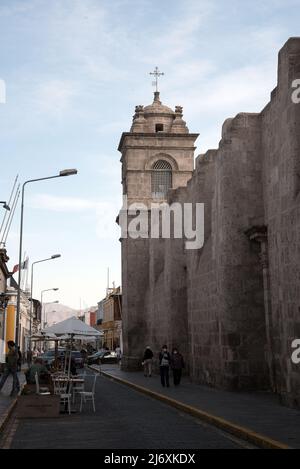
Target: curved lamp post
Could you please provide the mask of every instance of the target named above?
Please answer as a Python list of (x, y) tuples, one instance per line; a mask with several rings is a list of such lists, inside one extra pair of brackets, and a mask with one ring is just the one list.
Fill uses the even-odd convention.
[(8, 204), (4, 201), (0, 201), (0, 204), (2, 204), (4, 209), (8, 211), (10, 211), (10, 208)]
[(15, 342), (18, 347), (19, 344), (19, 334), (20, 312), (21, 288), (21, 271), (23, 239), (23, 230), (24, 208), (24, 204), (25, 188), (28, 184), (41, 181), (48, 180), (56, 178), (69, 176), (78, 174), (76, 169), (67, 169), (61, 171), (58, 175), (36, 179), (28, 180), (24, 182), (22, 187), (21, 210), (20, 232), (19, 251), (19, 262), (18, 281), (17, 300), (16, 323), (16, 327)]
[[(47, 313), (45, 309), (44, 320), (44, 330), (47, 326), (48, 328), (48, 311)], [(50, 303), (46, 303), (49, 304), (59, 304), (59, 301), (54, 301)], [(52, 310), (51, 313), (55, 313), (57, 312), (56, 310)]]
[[(45, 328), (46, 317), (46, 313), (43, 314), (43, 295), (45, 292), (52, 291), (57, 291), (60, 289), (56, 288), (53, 288), (51, 289), (42, 290), (41, 293), (41, 326), (41, 330)], [(53, 301), (55, 302), (51, 302), (51, 304), (59, 303), (59, 301)], [(43, 319), (44, 317), (44, 321)]]

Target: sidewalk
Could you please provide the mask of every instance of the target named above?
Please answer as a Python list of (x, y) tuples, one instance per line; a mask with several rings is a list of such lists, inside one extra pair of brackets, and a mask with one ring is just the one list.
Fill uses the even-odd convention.
[(161, 388), (159, 375), (151, 378), (145, 378), (142, 372), (122, 372), (117, 365), (102, 365), (100, 372), (104, 375), (133, 386), (138, 390), (165, 402), (241, 437), (250, 441), (259, 443), (259, 446), (268, 447), (282, 447), (300, 448), (300, 411), (284, 407), (279, 404), (276, 396), (268, 393), (238, 393), (223, 391), (200, 385), (190, 383), (187, 378), (183, 379), (180, 387)]
[[(16, 397), (9, 397), (12, 389), (12, 377), (10, 376), (7, 380), (3, 388), (0, 393), (0, 431), (1, 431), (6, 422), (15, 406), (17, 401)], [(23, 372), (18, 373), (21, 388), (25, 381), (25, 376)]]

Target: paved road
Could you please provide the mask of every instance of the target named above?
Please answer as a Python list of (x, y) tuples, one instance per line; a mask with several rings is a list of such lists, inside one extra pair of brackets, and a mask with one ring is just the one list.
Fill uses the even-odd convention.
[(296, 409), (288, 408), (280, 404), (278, 396), (267, 392), (234, 392), (218, 389), (203, 385), (192, 383), (188, 377), (183, 377), (181, 385), (177, 388), (171, 385), (169, 389), (161, 387), (159, 375), (154, 376), (150, 379), (144, 377), (142, 372), (127, 372), (121, 371), (119, 367), (115, 365), (102, 365), (101, 369), (110, 375), (128, 381), (164, 395), (201, 410), (224, 419), (237, 425), (251, 430), (255, 432), (294, 448), (300, 449), (300, 411)]
[(70, 416), (63, 415), (56, 419), (23, 420), (11, 422), (10, 434), (5, 436), (6, 446), (9, 440), (9, 447), (15, 449), (57, 449), (61, 448), (68, 449), (74, 448), (93, 449), (200, 449), (206, 448), (223, 449), (239, 449), (243, 448), (242, 444), (216, 429), (205, 425), (189, 416), (180, 413), (176, 410), (120, 384), (114, 382), (106, 378), (99, 377), (97, 384), (97, 407), (95, 415), (87, 406), (82, 414), (74, 414)]

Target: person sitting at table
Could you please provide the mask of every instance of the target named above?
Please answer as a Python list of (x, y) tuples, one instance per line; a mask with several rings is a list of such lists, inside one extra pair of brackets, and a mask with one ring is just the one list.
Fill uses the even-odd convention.
[(36, 373), (38, 374), (39, 382), (42, 384), (47, 384), (49, 380), (49, 373), (46, 367), (41, 359), (37, 358), (26, 373), (26, 378), (27, 384), (35, 384), (35, 377)]
[(62, 357), (58, 356), (51, 364), (51, 365), (46, 368), (48, 368), (50, 369), (50, 373), (52, 373), (60, 371), (64, 371), (64, 363), (62, 359)]

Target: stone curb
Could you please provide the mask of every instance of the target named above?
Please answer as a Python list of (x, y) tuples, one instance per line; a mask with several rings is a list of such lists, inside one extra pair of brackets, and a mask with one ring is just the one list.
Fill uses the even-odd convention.
[(115, 381), (128, 386), (155, 399), (159, 400), (175, 408), (201, 420), (214, 426), (243, 440), (253, 444), (258, 447), (264, 449), (278, 449), (282, 450), (293, 449), (285, 444), (272, 439), (264, 435), (255, 432), (245, 427), (240, 426), (229, 421), (192, 406), (188, 405), (169, 397), (119, 377), (113, 375), (107, 372), (98, 369), (90, 365), (90, 369), (97, 372), (102, 375)]

